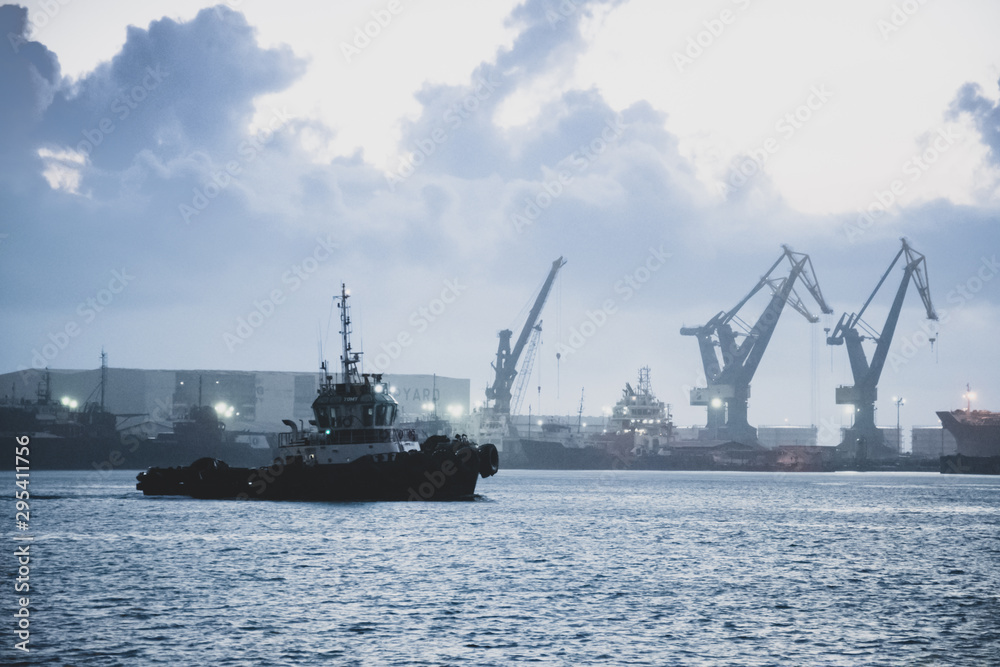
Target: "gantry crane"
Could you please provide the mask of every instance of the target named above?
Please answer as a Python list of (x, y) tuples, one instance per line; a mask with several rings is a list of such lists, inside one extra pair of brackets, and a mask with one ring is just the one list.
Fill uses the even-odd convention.
[(513, 382), (518, 373), (516, 366), (531, 333), (534, 328), (559, 269), (567, 262), (561, 257), (552, 263), (551, 269), (541, 288), (527, 319), (513, 348), (509, 347), (513, 331), (506, 329), (499, 332), (499, 342), (496, 360), (492, 365), (495, 375), (494, 383), (486, 389), (486, 399), (494, 401), (492, 408), (494, 415), (510, 415)]
[[(884, 448), (884, 436), (875, 424), (875, 404), (879, 379), (886, 360), (908, 286), (912, 279), (924, 304), (928, 320), (938, 320), (932, 304), (924, 255), (912, 249), (904, 238), (900, 249), (860, 310), (855, 314), (844, 313), (827, 339), (829, 345), (846, 345), (854, 382), (854, 386), (841, 386), (836, 389), (836, 404), (854, 405), (854, 424), (848, 431), (842, 446), (860, 460), (895, 455)], [(898, 261), (905, 256), (903, 276), (881, 332), (877, 332), (861, 318)], [(862, 342), (871, 339), (876, 345), (872, 360), (868, 363)]]
[[(819, 319), (810, 313), (795, 291), (795, 281), (801, 280), (826, 315), (833, 312), (826, 303), (820, 290), (809, 255), (794, 252), (786, 245), (782, 245), (783, 252), (749, 293), (728, 312), (721, 312), (701, 327), (683, 327), (680, 334), (697, 336), (708, 387), (691, 389), (691, 405), (708, 407), (707, 434), (710, 439), (732, 440), (748, 444), (756, 444), (756, 429), (749, 425), (747, 417), (750, 383), (761, 360), (785, 304), (789, 304), (813, 324)], [(772, 295), (770, 302), (752, 328), (747, 327), (737, 312), (766, 285), (770, 288)], [(785, 259), (790, 266), (788, 277), (771, 279), (772, 274)], [(733, 322), (743, 328), (743, 332), (733, 331)]]

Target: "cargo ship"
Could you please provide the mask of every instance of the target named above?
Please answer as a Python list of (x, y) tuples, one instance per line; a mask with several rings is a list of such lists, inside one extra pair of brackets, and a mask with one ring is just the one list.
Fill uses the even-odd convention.
[[(51, 375), (46, 371), (42, 377), (34, 400), (10, 398), (0, 403), (0, 442), (13, 445), (19, 437), (28, 437), (31, 444), (31, 464), (33, 469), (52, 470), (82, 470), (109, 462), (121, 448), (115, 416), (104, 410), (102, 403), (86, 402), (82, 408), (67, 399), (60, 401), (53, 401)], [(3, 469), (12, 470), (14, 466), (14, 457), (8, 457), (0, 465)]]
[(1000, 474), (1000, 413), (987, 411), (966, 409), (967, 410), (941, 411), (936, 413), (944, 428), (954, 436), (957, 444), (957, 454), (941, 457), (941, 472), (945, 474)]
[(254, 468), (234, 466), (214, 457), (204, 457), (184, 467), (154, 467), (138, 475), (136, 488), (146, 495), (179, 495), (197, 498), (234, 499), (345, 501), (390, 500), (450, 500), (474, 498), (478, 478), (495, 475), (499, 467), (498, 450), (493, 444), (478, 445), (464, 436), (432, 436), (420, 443), (413, 439), (413, 431), (393, 428), (399, 407), (381, 374), (359, 373), (360, 354), (352, 352), (350, 341), (349, 293), (343, 284), (337, 302), (341, 312), (342, 368), (337, 383), (322, 362), (322, 382), (312, 406), (314, 418), (303, 429), (290, 419), (283, 420), (291, 431), (279, 434), (278, 456), (271, 465)]
[(673, 439), (673, 423), (666, 405), (655, 397), (651, 388), (649, 366), (639, 369), (639, 379), (636, 389), (627, 382), (621, 397), (612, 410), (607, 427), (600, 434), (583, 434), (579, 422), (575, 433), (571, 426), (550, 421), (542, 424), (540, 437), (522, 437), (515, 443), (516, 467), (531, 469), (614, 469), (635, 467), (635, 461), (655, 455)]

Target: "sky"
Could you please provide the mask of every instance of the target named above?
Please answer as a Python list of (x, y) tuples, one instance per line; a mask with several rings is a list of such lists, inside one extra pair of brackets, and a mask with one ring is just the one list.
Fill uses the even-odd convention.
[[(733, 307), (781, 255), (783, 243), (810, 256), (825, 300), (835, 312), (814, 324), (786, 308), (751, 385), (750, 423), (844, 426), (851, 420), (834, 401), (834, 386), (852, 383), (844, 347), (826, 346), (824, 329), (863, 305), (906, 238), (925, 258), (937, 323), (910, 286), (879, 388), (878, 422), (894, 426), (899, 395), (902, 425), (936, 425), (935, 411), (964, 407), (967, 383), (975, 394), (973, 407), (999, 410), (1000, 219), (1000, 5), (983, 0), (805, 3), (786, 0), (687, 2), (553, 0), (472, 4), (441, 0), (330, 3), (233, 0), (229, 3), (48, 0), (0, 7), (0, 358), (0, 372), (36, 367), (95, 368), (104, 348), (113, 367), (314, 371), (321, 353), (335, 363), (339, 353), (334, 297), (343, 281), (352, 291), (355, 347), (364, 350), (365, 370), (471, 378), (474, 402), (482, 399), (501, 328), (518, 332), (554, 259), (566, 258), (542, 314), (542, 332), (521, 412), (564, 415), (601, 414), (648, 365), (654, 390), (682, 426), (704, 423), (704, 409), (688, 405), (688, 391), (705, 383), (696, 340), (678, 333)], [(865, 313), (866, 322), (880, 332), (903, 273), (897, 264)], [(766, 304), (766, 289), (739, 312), (751, 326)], [(821, 310), (801, 286), (798, 293), (814, 314)]]

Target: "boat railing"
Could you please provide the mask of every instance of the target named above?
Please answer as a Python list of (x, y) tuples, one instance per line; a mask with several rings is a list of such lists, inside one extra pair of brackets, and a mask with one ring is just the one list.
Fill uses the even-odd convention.
[[(399, 434), (395, 429), (377, 428), (361, 428), (357, 429), (335, 429), (324, 437), (315, 433), (304, 434), (308, 440), (312, 440), (312, 444), (328, 444), (335, 445), (358, 444), (372, 444), (399, 441)], [(302, 443), (293, 440), (294, 432), (283, 432), (278, 434), (278, 447), (287, 447)]]

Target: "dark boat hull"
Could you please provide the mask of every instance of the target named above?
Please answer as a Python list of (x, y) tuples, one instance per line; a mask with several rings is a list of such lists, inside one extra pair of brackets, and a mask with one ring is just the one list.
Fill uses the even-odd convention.
[(593, 446), (567, 447), (560, 442), (522, 438), (517, 443), (515, 449), (515, 461), (510, 465), (523, 469), (559, 470), (596, 470), (623, 468), (621, 457), (617, 457), (605, 449)]
[(374, 456), (363, 456), (349, 463), (307, 465), (298, 460), (287, 463), (278, 458), (271, 466), (256, 468), (231, 467), (215, 459), (201, 459), (189, 466), (174, 468), (153, 468), (137, 476), (137, 489), (148, 495), (179, 495), (197, 498), (324, 501), (429, 500), (471, 499), (474, 495), (478, 478), (494, 475), (500, 465), (494, 445), (469, 445), (458, 448), (441, 448), (431, 451), (414, 451)]

